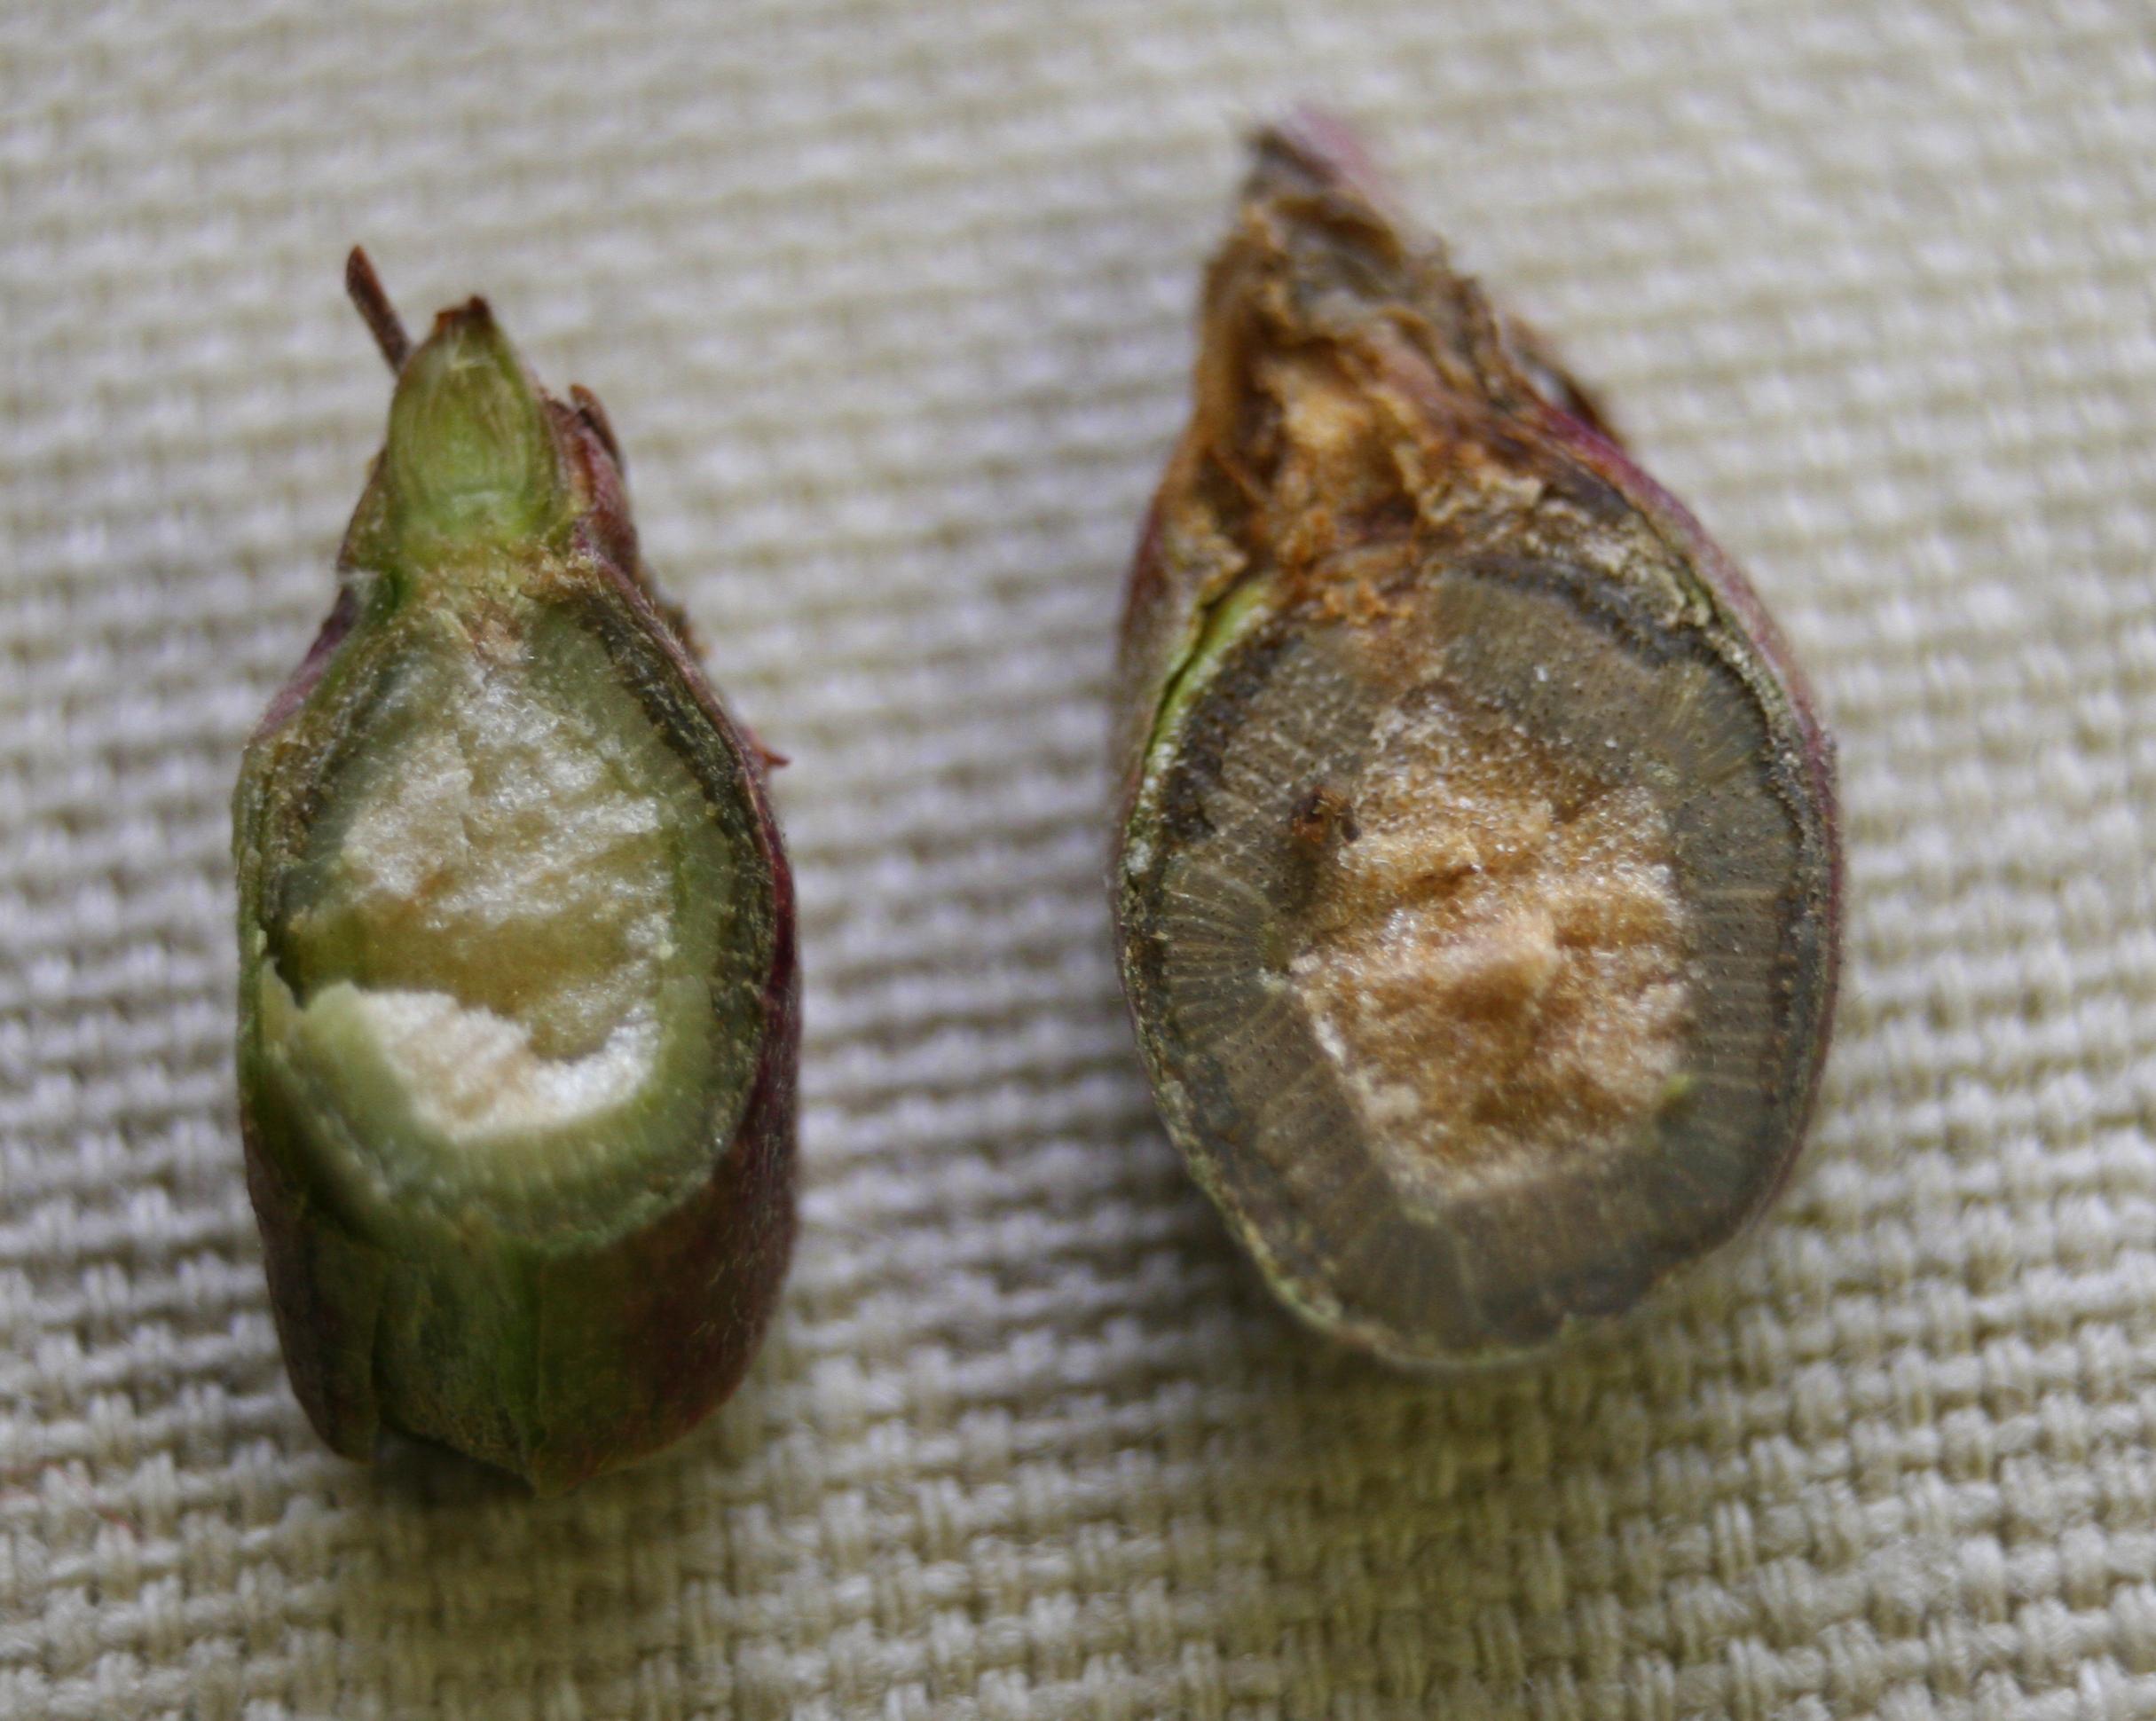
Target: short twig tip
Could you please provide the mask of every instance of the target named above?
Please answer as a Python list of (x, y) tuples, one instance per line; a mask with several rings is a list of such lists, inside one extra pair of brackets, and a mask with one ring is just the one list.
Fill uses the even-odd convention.
[(355, 245), (348, 255), (345, 271), (346, 290), (392, 372), (400, 372), (412, 346), (409, 338), (364, 248)]
[(1261, 186), (1283, 180), (1298, 181), (1311, 188), (1347, 192), (1381, 209), (1389, 206), (1392, 198), (1384, 176), (1354, 127), (1339, 114), (1315, 104), (1301, 104), (1255, 129), (1251, 140), (1254, 183)]

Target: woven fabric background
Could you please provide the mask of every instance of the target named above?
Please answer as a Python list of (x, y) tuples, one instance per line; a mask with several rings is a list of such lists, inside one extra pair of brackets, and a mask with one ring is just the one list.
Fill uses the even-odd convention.
[[(1952, 4), (1405, 0), (455, 6), (61, 3), (11, 6), (0, 34), (0, 1716), (27, 1717), (2122, 1717), (2156, 1716), (2156, 25), (2146, 0)], [(1184, 406), (1197, 268), (1228, 207), (1240, 126), (1292, 96), (1324, 98), (1365, 122), (1418, 210), (1602, 385), (1640, 454), (1750, 566), (1816, 675), (1842, 741), (1853, 886), (1847, 994), (1813, 1156), (1757, 1238), (1633, 1330), (1512, 1377), (1436, 1387), (1336, 1356), (1271, 1311), (1164, 1144), (1135, 1067), (1106, 947), (1102, 756), (1111, 620), (1137, 518)], [(366, 1472), (319, 1449), (279, 1368), (235, 1134), (227, 798), (241, 739), (329, 603), (333, 550), (382, 427), (388, 381), (339, 287), (349, 243), (366, 240), (410, 319), (484, 288), (544, 376), (599, 390), (626, 440), (645, 537), (742, 714), (795, 760), (778, 789), (801, 880), (807, 994), (804, 1232), (783, 1313), (747, 1387), (699, 1435), (662, 1459), (546, 1504), (411, 1449)]]

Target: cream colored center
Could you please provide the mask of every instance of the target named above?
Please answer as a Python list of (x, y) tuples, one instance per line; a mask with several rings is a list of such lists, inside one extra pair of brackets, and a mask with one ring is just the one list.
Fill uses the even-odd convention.
[(1395, 1157), (1451, 1173), (1484, 1173), (1608, 1141), (1651, 1117), (1680, 1089), (1688, 1008), (1685, 913), (1673, 880), (1668, 822), (1644, 790), (1599, 790), (1503, 721), (1432, 700), (1387, 718), (1373, 766), (1306, 839), (1319, 845), (1311, 939), (1291, 963), (1290, 980), (1377, 1140)]
[(659, 1049), (657, 992), (672, 946), (673, 884), (660, 805), (612, 768), (601, 727), (586, 714), (536, 698), (522, 679), (488, 676), (470, 659), (429, 700), (439, 717), (410, 738), (352, 817), (327, 868), (311, 934), (364, 954), (363, 977), (322, 986), (301, 1013), (314, 1034), (335, 1039), (384, 1072), (405, 1095), (420, 1123), (448, 1140), (468, 1143), (570, 1123), (627, 1100), (651, 1073)]

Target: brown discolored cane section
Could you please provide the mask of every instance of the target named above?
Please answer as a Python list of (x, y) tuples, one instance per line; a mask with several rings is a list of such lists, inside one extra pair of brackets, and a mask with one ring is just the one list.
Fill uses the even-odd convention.
[(1365, 162), (1324, 127), (1264, 133), (1233, 232), (1208, 276), (1193, 414), (1147, 521), (1125, 619), (1119, 748), (1125, 777), (1116, 894), (1125, 985), (1168, 1129), (1281, 1297), (1335, 1335), (1405, 1363), (1465, 1363), (1515, 1354), (1633, 1306), (1665, 1277), (1735, 1236), (1777, 1189), (1800, 1142), (1831, 1012), (1839, 905), (1829, 750), (1781, 641), (1746, 584), (1687, 515), (1608, 440), (1599, 413), (1537, 340), (1504, 323), (1436, 247), (1404, 239)]

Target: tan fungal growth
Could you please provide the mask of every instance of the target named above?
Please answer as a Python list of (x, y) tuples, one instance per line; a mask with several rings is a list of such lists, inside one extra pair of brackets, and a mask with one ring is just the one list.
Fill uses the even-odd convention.
[(1637, 787), (1601, 788), (1560, 767), (1519, 730), (1436, 696), (1388, 714), (1352, 801), (1354, 836), (1327, 844), (1309, 910), (1309, 941), (1288, 968), (1323, 1049), (1344, 1076), (1374, 1143), (1398, 1175), (1415, 1182), (1427, 1168), (1480, 1183), (1537, 1175), (1554, 1158), (1606, 1148), (1652, 1120), (1679, 1085), (1688, 1016), (1688, 916), (1675, 884), (1669, 823), (1650, 795)]
[(1116, 908), (1121, 974), (1165, 1128), (1279, 1297), (1322, 1331), (1401, 1364), (1448, 1367), (1516, 1356), (1634, 1307), (1663, 1282), (1735, 1238), (1771, 1200), (1799, 1148), (1831, 1022), (1840, 913), (1831, 750), (1786, 650), (1743, 578), (1611, 440), (1593, 398), (1449, 265), (1441, 247), (1405, 235), (1361, 154), (1335, 125), (1307, 121), (1260, 134), (1240, 209), (1206, 280), (1192, 415), (1163, 475), (1133, 571), (1119, 658)]

